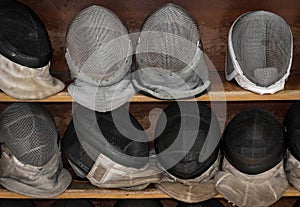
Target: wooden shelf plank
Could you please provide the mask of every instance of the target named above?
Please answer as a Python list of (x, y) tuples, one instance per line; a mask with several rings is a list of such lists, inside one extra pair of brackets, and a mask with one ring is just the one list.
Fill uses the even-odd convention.
[[(235, 81), (230, 82), (226, 81), (223, 72), (210, 72), (211, 88), (208, 93), (205, 93), (195, 98), (191, 99), (182, 99), (179, 101), (267, 101), (290, 100), (300, 100), (300, 73), (295, 72), (291, 74), (285, 86), (285, 90), (278, 92), (274, 94), (270, 94), (260, 95), (243, 89), (237, 85)], [(53, 96), (44, 99), (38, 100), (18, 100), (11, 97), (0, 91), (0, 102), (71, 102), (73, 101), (72, 97), (68, 93), (66, 89), (65, 90)], [(169, 100), (162, 100), (152, 97), (140, 94), (135, 94), (130, 100), (130, 102), (165, 102)]]
[[(152, 185), (144, 190), (138, 191), (128, 191), (116, 189), (105, 189), (97, 188), (93, 186), (87, 182), (73, 181), (70, 187), (63, 193), (58, 196), (52, 199), (64, 199), (71, 198), (73, 199), (78, 198), (101, 199), (135, 199), (158, 198), (162, 199), (171, 197), (156, 189)], [(2, 188), (0, 190), (0, 198), (22, 198), (20, 199), (27, 198), (32, 198), (27, 196), (26, 196), (15, 193)], [(283, 197), (300, 197), (300, 192), (293, 187), (289, 187), (289, 189), (284, 193)], [(224, 198), (219, 193), (215, 198)]]

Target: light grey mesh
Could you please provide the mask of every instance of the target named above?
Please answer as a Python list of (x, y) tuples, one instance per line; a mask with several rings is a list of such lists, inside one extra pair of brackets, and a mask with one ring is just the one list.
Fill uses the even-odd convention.
[[(97, 6), (92, 6), (83, 10), (73, 19), (68, 28), (66, 39), (66, 45), (67, 53), (66, 57), (71, 73), (71, 79), (80, 78), (87, 82), (96, 81), (98, 85), (109, 85), (120, 81), (129, 70), (130, 70), (131, 60), (130, 56), (132, 51), (131, 45), (127, 30), (118, 17), (109, 10), (103, 7)], [(85, 75), (78, 77), (79, 72)]]
[(48, 111), (40, 105), (36, 103), (14, 103), (6, 108), (0, 115), (0, 136), (1, 140), (9, 149), (16, 158), (24, 164), (27, 164), (35, 166), (42, 166), (48, 162), (54, 154), (58, 136), (54, 122)]
[(158, 98), (165, 99), (176, 99), (192, 97), (201, 93), (209, 87), (210, 83), (208, 79), (208, 72), (204, 54), (202, 48), (200, 37), (200, 33), (197, 22), (192, 15), (182, 8), (174, 4), (169, 3), (148, 16), (142, 27), (136, 49), (136, 54), (137, 70), (134, 74), (133, 84), (138, 89)]
[(167, 4), (167, 5), (156, 11), (149, 16), (142, 27), (139, 44), (139, 51), (151, 51), (146, 53), (142, 53), (136, 52), (137, 60), (140, 66), (162, 68), (174, 72), (182, 70), (189, 63), (192, 61), (195, 55), (197, 47), (190, 47), (185, 43), (188, 41), (195, 44), (200, 40), (199, 29), (196, 20), (186, 11), (182, 8), (174, 4)]
[(235, 24), (232, 31), (232, 44), (235, 57), (239, 64), (245, 76), (252, 82), (259, 86), (268, 87), (281, 79), (289, 68), (291, 55), (292, 42), (292, 38), (290, 29), (286, 22), (279, 16), (267, 11), (255, 11), (247, 14), (241, 17)]

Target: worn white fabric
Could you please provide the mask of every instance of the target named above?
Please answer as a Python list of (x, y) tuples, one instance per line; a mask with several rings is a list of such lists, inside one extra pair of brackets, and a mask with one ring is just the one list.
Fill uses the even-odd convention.
[(49, 72), (50, 63), (42, 68), (31, 68), (24, 66), (18, 64), (11, 61), (4, 56), (0, 55), (0, 89), (8, 95), (13, 97), (17, 99), (42, 99), (55, 94), (63, 90), (65, 86), (61, 81), (51, 76)]
[[(156, 184), (156, 187), (173, 198), (186, 203), (197, 203), (211, 198), (218, 194), (214, 186), (215, 184), (213, 179), (217, 172), (219, 167), (220, 161), (220, 154), (215, 162), (210, 168), (197, 178), (191, 179), (181, 179), (174, 176), (169, 173), (170, 172), (164, 171), (164, 172), (160, 183)], [(163, 168), (160, 166), (159, 164), (159, 168)]]
[(158, 183), (160, 180), (160, 174), (156, 168), (151, 166), (149, 163), (140, 169), (130, 167), (126, 167), (115, 162), (106, 156), (102, 154), (100, 154), (94, 164), (92, 168), (86, 177), (87, 177), (92, 184), (98, 187), (103, 188), (123, 188), (131, 190), (140, 190), (145, 188), (151, 183)]
[[(173, 72), (165, 69), (157, 68), (152, 68), (144, 66), (139, 63), (140, 69), (136, 71), (135, 70), (133, 82), (134, 86), (138, 89), (154, 96), (161, 99), (178, 99), (195, 96), (199, 94), (205, 90), (210, 86), (210, 82), (208, 79), (208, 71), (205, 62), (204, 58), (204, 54), (202, 50), (198, 48), (196, 53), (192, 61), (186, 67), (179, 71)], [(138, 62), (142, 62), (141, 60)]]
[(0, 184), (9, 190), (25, 195), (33, 197), (42, 198), (47, 198), (54, 197), (64, 192), (71, 182), (72, 180), (71, 174), (65, 169), (63, 168), (60, 153), (57, 146), (55, 152), (51, 159), (44, 165), (40, 167), (29, 165), (24, 164), (19, 161), (10, 151), (3, 143), (1, 147), (2, 152), (0, 160)]
[(283, 161), (282, 161), (273, 168), (265, 172), (259, 174), (251, 175), (246, 174), (239, 171), (230, 164), (224, 156), (222, 168), (215, 176), (216, 190), (222, 195), (229, 201), (238, 206), (243, 207), (266, 207), (271, 205), (280, 199), (288, 187), (289, 185), (284, 172)]
[(300, 191), (300, 161), (299, 161), (291, 154), (289, 150), (288, 149), (287, 153), (285, 169), (287, 178), (290, 183), (299, 191)]

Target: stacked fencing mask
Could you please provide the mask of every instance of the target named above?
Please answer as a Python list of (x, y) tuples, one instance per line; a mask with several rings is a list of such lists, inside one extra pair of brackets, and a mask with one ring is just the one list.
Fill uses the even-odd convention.
[(300, 103), (298, 102), (291, 106), (285, 117), (284, 126), (286, 135), (286, 139), (288, 148), (285, 168), (288, 180), (296, 189), (300, 191), (300, 121)]
[(150, 166), (149, 162), (148, 138), (137, 121), (123, 106), (110, 112), (102, 113), (94, 111), (79, 105), (73, 114), (73, 118), (66, 132), (62, 141), (62, 148), (75, 172), (78, 176), (88, 178), (92, 184), (101, 188), (121, 188), (142, 189), (151, 183), (157, 183), (160, 177), (155, 168)]
[(155, 186), (167, 194), (176, 199), (188, 203), (194, 203), (203, 201), (213, 197), (217, 194), (214, 185), (213, 178), (218, 170), (219, 162), (219, 142), (221, 134), (219, 123), (211, 109), (204, 105), (196, 102), (176, 102), (169, 105), (159, 117), (155, 131), (155, 138), (154, 142), (159, 168), (165, 172), (161, 182)]
[(148, 16), (142, 27), (136, 49), (136, 54), (137, 70), (134, 74), (134, 78), (133, 82), (136, 88), (153, 96), (162, 99), (174, 99), (190, 97), (197, 95), (204, 91), (211, 84), (208, 80), (208, 73), (204, 58), (200, 37), (198, 25), (194, 17), (184, 9), (174, 4), (170, 3)]
[(291, 31), (289, 25), (279, 16), (270, 12), (264, 11), (257, 11), (244, 14), (237, 19), (230, 28), (228, 40), (228, 46), (226, 62), (226, 78), (229, 82), (233, 77), (242, 88), (261, 94), (270, 93), (272, 94), (284, 88), (285, 82), (289, 75), (292, 61), (293, 45), (293, 40)]
[(66, 52), (65, 56), (71, 73), (71, 78), (75, 81), (68, 87), (68, 91), (75, 100), (82, 105), (96, 111), (103, 112), (110, 111), (117, 108), (127, 102), (135, 93), (133, 86), (130, 79), (132, 47), (127, 30), (118, 17), (109, 10), (100, 6), (92, 6), (83, 10), (77, 15), (73, 19), (68, 28), (66, 39)]
[(261, 207), (269, 206), (279, 200), (288, 187), (288, 183), (285, 176), (283, 164), (283, 157), (285, 153), (284, 134), (283, 129), (280, 124), (271, 113), (263, 109), (251, 108), (239, 113), (231, 120), (226, 129), (224, 134), (223, 141), (224, 157), (222, 165), (222, 171), (219, 171), (215, 177), (217, 191), (221, 194), (228, 200), (237, 206), (246, 207), (260, 206)]
[(62, 200), (58, 200), (54, 202), (51, 206), (52, 207), (94, 207), (94, 206), (90, 201), (82, 199), (64, 199)]
[(217, 199), (211, 198), (213, 199), (211, 199), (201, 202), (193, 204), (184, 203), (180, 203), (176, 206), (179, 207), (224, 207), (224, 205)]
[(0, 207), (21, 207), (19, 206), (26, 207), (36, 207), (36, 206), (32, 200), (16, 199), (1, 199), (0, 202)]
[(20, 2), (14, 1), (1, 1), (0, 4), (0, 66), (0, 89), (10, 96), (19, 99), (42, 99), (57, 93), (64, 89), (64, 84), (60, 81), (49, 74), (50, 62), (52, 55), (49, 38), (46, 30), (43, 24), (37, 15), (29, 8)]
[(0, 132), (1, 144), (0, 173), (0, 184), (9, 190), (29, 196), (41, 198), (53, 197), (58, 195), (65, 191), (72, 179), (70, 174), (67, 170), (63, 169), (60, 153), (57, 142), (58, 136), (54, 122), (50, 114), (45, 108), (38, 104), (34, 103), (14, 103), (6, 108), (0, 115)]
[(121, 199), (123, 200), (119, 200), (115, 203), (114, 207), (163, 207), (162, 203), (158, 200), (152, 199), (135, 199), (131, 200), (127, 199)]

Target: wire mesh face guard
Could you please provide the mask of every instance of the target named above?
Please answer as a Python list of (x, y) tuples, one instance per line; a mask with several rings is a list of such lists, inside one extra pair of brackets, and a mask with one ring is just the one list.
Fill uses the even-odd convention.
[(270, 93), (274, 93), (284, 88), (285, 82), (289, 75), (292, 61), (293, 45), (293, 37), (289, 25), (279, 16), (270, 12), (264, 11), (256, 11), (241, 15), (232, 25), (229, 32), (227, 53), (226, 58), (226, 79), (229, 81), (235, 78), (238, 84), (245, 89), (261, 94)]
[(27, 207), (36, 207), (36, 206), (32, 200), (27, 200), (21, 199), (23, 200), (17, 199), (1, 199), (0, 202), (0, 207), (20, 207), (18, 206)]
[[(200, 117), (193, 114), (195, 112), (186, 113), (179, 111), (184, 108), (190, 108), (189, 103), (183, 103), (179, 105), (175, 103), (170, 105), (164, 110), (167, 120), (166, 126), (163, 131), (159, 134), (164, 121), (163, 116), (159, 118), (155, 132), (155, 137), (157, 137), (154, 142), (158, 160), (161, 166), (166, 169), (169, 173), (178, 178), (187, 179), (192, 179), (197, 177), (210, 168), (217, 158), (219, 151), (219, 147), (218, 142), (221, 135), (220, 129), (218, 121), (212, 111), (205, 105), (197, 103), (199, 109)], [(205, 142), (208, 139), (213, 139), (218, 141), (214, 144), (215, 148), (205, 161), (199, 162), (199, 157)], [(175, 165), (170, 168), (166, 168), (171, 161), (181, 156), (182, 158)], [(165, 151), (174, 145), (175, 141), (177, 142), (176, 147), (167, 154), (165, 155), (159, 155), (160, 153)], [(196, 137), (189, 151), (186, 151), (188, 147), (187, 147), (193, 140)], [(211, 126), (214, 130), (209, 131)], [(198, 122), (198, 126), (194, 124)], [(213, 138), (217, 136), (217, 139)]]
[(181, 203), (181, 202), (176, 206), (179, 207), (224, 207), (223, 204), (217, 199), (213, 198), (202, 202), (191, 204), (185, 203)]
[(51, 76), (49, 72), (50, 64), (50, 60), (52, 56), (51, 48), (49, 38), (46, 30), (43, 24), (36, 14), (29, 8), (23, 4), (17, 1), (0, 1), (0, 24), (1, 28), (0, 35), (0, 88), (8, 95), (18, 99), (41, 99), (57, 93), (64, 89), (64, 84), (57, 79)]
[(53, 119), (47, 110), (38, 104), (30, 103), (31, 104), (23, 103), (15, 103), (6, 108), (0, 115), (0, 122), (1, 142), (7, 146), (15, 157), (20, 161), (25, 164), (36, 166), (42, 166), (53, 156), (57, 142), (58, 135)]
[(291, 153), (296, 159), (300, 161), (300, 121), (300, 103), (298, 102), (294, 104), (293, 104), (288, 111), (285, 117), (284, 123), (285, 135), (287, 143), (288, 148)]
[(194, 17), (184, 9), (174, 4), (170, 3), (165, 6), (157, 10), (148, 16), (142, 27), (136, 50), (136, 58), (138, 69), (135, 74), (134, 84), (137, 88), (158, 98), (167, 99), (183, 98), (197, 95), (207, 88), (209, 84), (207, 70), (204, 59), (198, 25)]
[(43, 24), (39, 18), (30, 8), (23, 4), (17, 1), (2, 1), (0, 4), (0, 25), (1, 29), (0, 36), (0, 53), (4, 56), (12, 61), (27, 67), (35, 68), (39, 68), (44, 66), (48, 64), (50, 59), (52, 55), (50, 43), (48, 35), (46, 30)]
[(0, 163), (2, 167), (0, 171), (0, 183), (6, 188), (12, 191), (34, 197), (42, 197), (44, 198), (56, 196), (63, 192), (68, 186), (72, 180), (70, 173), (63, 168), (59, 150), (57, 145), (58, 135), (52, 118), (49, 112), (39, 104), (35, 103), (14, 103), (5, 109), (0, 116), (0, 130), (2, 143), (1, 148), (2, 155), (0, 158)]
[(239, 113), (232, 119), (225, 130), (223, 142), (224, 154), (227, 159), (235, 168), (244, 173), (252, 175), (262, 173), (272, 168), (282, 160), (285, 152), (284, 133), (280, 124), (271, 113), (265, 110), (256, 108), (250, 108)]
[(69, 25), (66, 37), (66, 52), (65, 56), (71, 73), (71, 77), (75, 82), (68, 87), (70, 95), (79, 103), (91, 109), (103, 112), (110, 111), (118, 107), (128, 101), (134, 93), (134, 90), (129, 77), (131, 66), (132, 45), (127, 30), (118, 17), (108, 9), (98, 6), (92, 6), (83, 10), (77, 15), (73, 19)]
[(124, 199), (120, 200), (117, 200), (115, 204), (114, 203), (114, 207), (142, 207), (140, 206), (147, 207), (163, 207), (162, 203), (159, 200), (155, 199)]
[(51, 206), (52, 207), (94, 207), (94, 206), (89, 200), (81, 199), (64, 199), (60, 200), (56, 200)]
[[(139, 132), (140, 141), (130, 140), (133, 136), (132, 130), (128, 130), (132, 126), (139, 130), (143, 129), (137, 121), (123, 106), (111, 112), (102, 113), (94, 111), (80, 105), (79, 104), (73, 114), (73, 118), (66, 132), (62, 141), (62, 146), (63, 150), (72, 161), (79, 167), (86, 166), (81, 169), (87, 173), (88, 172), (96, 160), (99, 154), (103, 154), (119, 164), (129, 167), (142, 168), (147, 162), (149, 153), (147, 140), (148, 141), (146, 134), (142, 131)], [(127, 122), (126, 116), (130, 117), (130, 123)], [(131, 159), (124, 157), (128, 155)], [(79, 149), (81, 153), (77, 153)]]

